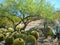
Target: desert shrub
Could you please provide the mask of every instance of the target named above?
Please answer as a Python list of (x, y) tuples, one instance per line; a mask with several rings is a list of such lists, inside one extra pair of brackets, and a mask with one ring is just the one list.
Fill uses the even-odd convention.
[(36, 31), (32, 31), (31, 34), (32, 35), (37, 39), (39, 38), (39, 33)]
[(23, 39), (22, 38), (18, 38), (14, 40), (13, 45), (25, 45), (25, 43)]
[(26, 41), (26, 45), (36, 45), (36, 38), (34, 36), (30, 35), (28, 35)]

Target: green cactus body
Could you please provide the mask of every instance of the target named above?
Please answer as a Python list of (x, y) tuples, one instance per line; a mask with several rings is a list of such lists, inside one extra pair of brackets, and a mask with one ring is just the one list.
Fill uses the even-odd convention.
[(19, 38), (18, 38), (14, 40), (13, 45), (25, 45), (25, 43), (23, 39)]
[(36, 38), (34, 36), (30, 35), (29, 34), (26, 40), (26, 45), (36, 45)]
[(13, 32), (14, 30), (14, 29), (10, 27), (9, 29), (8, 27), (8, 32)]
[(0, 33), (3, 33), (2, 29), (1, 31), (0, 29)]
[(14, 39), (19, 38), (20, 34), (21, 33), (15, 32), (11, 35), (13, 35)]
[(4, 39), (4, 35), (2, 34), (0, 34), (0, 41), (3, 41)]
[(32, 31), (31, 34), (32, 35), (37, 39), (39, 38), (39, 33), (36, 31)]
[(8, 36), (9, 37), (6, 37), (5, 42), (7, 45), (8, 43), (8, 45), (13, 43), (14, 38), (12, 36)]
[(22, 35), (23, 34), (27, 34), (28, 33), (24, 30), (21, 30)]
[(27, 35), (25, 34), (20, 34), (20, 38), (21, 38), (25, 41), (27, 39)]

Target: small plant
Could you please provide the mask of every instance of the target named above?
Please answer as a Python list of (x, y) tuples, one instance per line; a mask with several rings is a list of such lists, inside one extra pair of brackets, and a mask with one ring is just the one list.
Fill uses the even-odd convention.
[(13, 45), (25, 45), (25, 43), (23, 39), (19, 38), (18, 38), (14, 40)]
[(32, 31), (31, 34), (32, 35), (37, 39), (39, 38), (39, 33), (36, 31)]
[(48, 35), (53, 36), (54, 35), (52, 31), (50, 29), (48, 32)]

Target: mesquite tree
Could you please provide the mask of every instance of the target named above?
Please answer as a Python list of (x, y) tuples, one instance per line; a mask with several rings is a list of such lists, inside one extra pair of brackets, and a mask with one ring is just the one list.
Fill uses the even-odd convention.
[[(45, 18), (52, 19), (53, 15), (52, 16), (53, 12), (53, 7), (47, 2), (45, 1), (47, 0), (4, 0), (3, 7), (4, 7), (3, 10), (4, 10), (8, 13), (4, 13), (6, 14), (10, 15), (8, 14), (18, 16), (21, 20), (19, 23), (15, 24), (14, 23), (14, 28), (16, 31), (16, 26), (20, 24), (22, 21), (24, 25), (25, 26), (21, 29), (24, 30), (26, 28), (27, 24), (34, 20), (34, 17), (37, 17), (42, 18), (40, 17)], [(2, 8), (2, 7), (1, 6), (1, 8)]]

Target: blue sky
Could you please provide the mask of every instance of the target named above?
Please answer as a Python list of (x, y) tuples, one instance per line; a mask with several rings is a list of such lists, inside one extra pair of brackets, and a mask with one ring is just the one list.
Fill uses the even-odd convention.
[[(60, 0), (46, 0), (49, 1), (53, 6), (54, 4), (55, 9), (60, 9)], [(3, 0), (0, 0), (1, 3)]]
[(53, 6), (57, 9), (60, 9), (60, 0), (47, 0), (53, 5), (55, 5)]
[(1, 3), (3, 0), (0, 0)]

